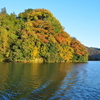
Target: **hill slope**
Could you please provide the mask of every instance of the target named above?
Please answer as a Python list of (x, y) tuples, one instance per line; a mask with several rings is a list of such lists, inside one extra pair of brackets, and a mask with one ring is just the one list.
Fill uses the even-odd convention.
[(9, 16), (6, 12), (5, 14), (4, 11), (0, 13), (0, 60), (3, 61), (23, 61), (28, 62), (26, 61), (39, 62), (84, 62), (88, 60), (88, 53), (86, 47), (82, 44), (75, 38), (70, 37), (70, 35), (66, 32), (64, 30), (62, 26), (59, 21), (59, 19), (58, 21), (51, 12), (45, 9), (28, 9), (21, 13), (17, 16), (17, 18), (15, 14), (10, 14)]
[(100, 48), (88, 47), (87, 47), (89, 54), (89, 60), (100, 60)]

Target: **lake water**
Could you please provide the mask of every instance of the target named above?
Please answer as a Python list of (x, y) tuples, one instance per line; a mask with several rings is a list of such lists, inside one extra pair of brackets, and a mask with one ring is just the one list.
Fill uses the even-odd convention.
[(100, 100), (100, 62), (98, 61), (90, 61), (86, 63), (46, 63), (42, 64), (26, 63), (0, 63), (0, 100)]

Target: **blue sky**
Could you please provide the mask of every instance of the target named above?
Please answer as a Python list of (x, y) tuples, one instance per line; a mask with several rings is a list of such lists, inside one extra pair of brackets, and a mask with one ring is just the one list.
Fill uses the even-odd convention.
[(14, 13), (18, 14), (26, 9), (30, 8), (34, 9), (39, 8), (43, 8), (47, 9), (52, 12), (55, 17), (61, 22), (62, 26), (66, 27), (65, 28), (65, 31), (69, 33), (72, 37), (76, 37), (81, 43), (89, 47), (96, 47), (100, 48), (100, 0), (0, 0), (0, 6), (1, 8), (6, 7), (7, 11), (9, 14), (13, 12), (16, 12)]

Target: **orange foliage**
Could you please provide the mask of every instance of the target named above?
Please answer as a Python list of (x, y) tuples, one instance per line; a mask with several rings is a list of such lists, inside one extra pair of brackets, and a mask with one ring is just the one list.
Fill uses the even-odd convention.
[(41, 42), (47, 43), (50, 42), (46, 39), (47, 35), (37, 34)]
[(71, 46), (74, 50), (74, 54), (81, 55), (79, 56), (85, 55), (85, 54), (87, 51), (86, 47), (77, 40), (76, 39), (72, 39), (71, 44)]

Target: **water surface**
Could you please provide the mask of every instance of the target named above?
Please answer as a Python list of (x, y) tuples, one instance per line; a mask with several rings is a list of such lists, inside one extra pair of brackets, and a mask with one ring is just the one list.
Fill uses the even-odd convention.
[(90, 61), (86, 63), (49, 63), (51, 64), (46, 63), (42, 64), (26, 63), (0, 63), (0, 100), (100, 100), (100, 62), (98, 61)]

